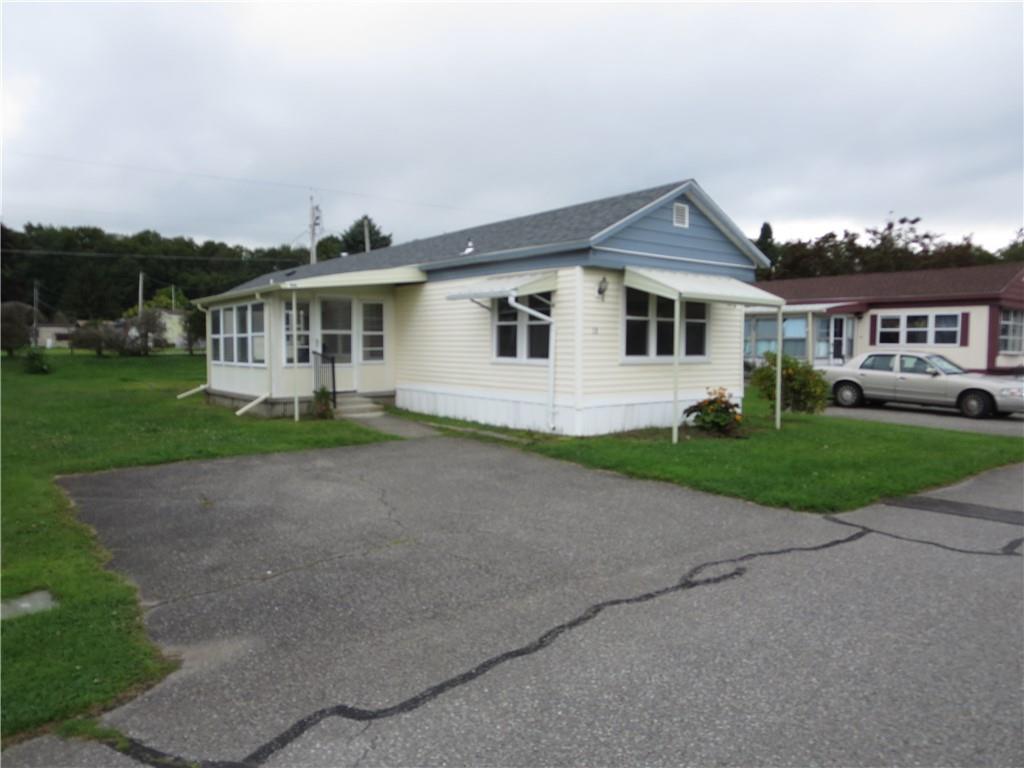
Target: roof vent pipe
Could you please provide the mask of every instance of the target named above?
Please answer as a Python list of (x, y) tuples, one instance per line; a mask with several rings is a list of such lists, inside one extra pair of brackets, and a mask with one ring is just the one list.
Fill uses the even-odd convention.
[(460, 255), (469, 255), (474, 252), (474, 247), (473, 240), (469, 239), (464, 250)]

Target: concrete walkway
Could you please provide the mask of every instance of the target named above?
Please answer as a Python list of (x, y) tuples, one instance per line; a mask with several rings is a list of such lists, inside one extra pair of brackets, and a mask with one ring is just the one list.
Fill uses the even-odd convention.
[(357, 424), (361, 426), (377, 430), (387, 434), (408, 439), (415, 439), (427, 437), (435, 437), (439, 435), (438, 431), (426, 425), (419, 422), (386, 414), (369, 419), (365, 418), (353, 419), (343, 419)]
[[(114, 555), (111, 566), (139, 584), (149, 634), (184, 664), (164, 682), (102, 718), (129, 738), (117, 751), (102, 745), (41, 737), (4, 751), (4, 766), (213, 766), (576, 765), (1019, 765), (1023, 763), (1021, 526), (881, 504), (834, 517), (801, 514), (588, 469), (491, 443), (430, 437), (358, 447), (165, 465), (63, 478), (80, 514)], [(1012, 489), (1018, 465), (929, 496), (994, 506), (1017, 503)]]

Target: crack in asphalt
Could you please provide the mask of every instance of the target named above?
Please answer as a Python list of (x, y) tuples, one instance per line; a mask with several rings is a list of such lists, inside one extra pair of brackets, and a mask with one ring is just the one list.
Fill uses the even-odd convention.
[[(394, 705), (376, 709), (367, 709), (344, 704), (337, 704), (317, 710), (303, 717), (239, 761), (192, 760), (159, 750), (126, 736), (118, 743), (103, 741), (107, 747), (141, 763), (158, 768), (256, 768), (326, 719), (333, 717), (366, 722), (366, 726), (353, 739), (365, 733), (375, 721), (411, 712), (456, 688), (466, 685), (504, 663), (539, 652), (553, 643), (562, 635), (589, 623), (608, 608), (646, 603), (668, 595), (700, 587), (715, 585), (741, 577), (748, 572), (744, 564), (757, 559), (806, 552), (817, 552), (850, 544), (873, 534), (906, 542), (926, 545), (961, 554), (1018, 558), (1024, 538), (1011, 540), (999, 550), (970, 550), (886, 532), (831, 516), (824, 516), (829, 522), (857, 529), (849, 535), (820, 544), (751, 552), (735, 557), (705, 562), (693, 567), (673, 584), (629, 597), (615, 598), (593, 604), (573, 618), (548, 630), (529, 643), (489, 658), (472, 668), (432, 686)], [(737, 566), (728, 572), (699, 579), (698, 575), (724, 564)], [(362, 761), (369, 752), (369, 747), (357, 762)]]

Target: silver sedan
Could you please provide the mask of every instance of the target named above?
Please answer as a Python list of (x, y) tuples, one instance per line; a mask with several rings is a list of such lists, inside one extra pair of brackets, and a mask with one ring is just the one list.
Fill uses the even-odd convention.
[(838, 405), (852, 408), (866, 402), (902, 402), (958, 408), (964, 416), (975, 418), (1024, 412), (1024, 396), (1021, 379), (968, 373), (942, 355), (934, 354), (891, 352), (869, 352), (853, 358), (842, 366), (824, 368), (822, 372)]

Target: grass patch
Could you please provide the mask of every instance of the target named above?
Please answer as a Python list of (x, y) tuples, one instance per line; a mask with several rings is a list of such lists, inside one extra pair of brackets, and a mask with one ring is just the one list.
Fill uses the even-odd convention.
[[(744, 401), (744, 433), (741, 439), (713, 437), (689, 428), (682, 431), (679, 445), (671, 445), (670, 429), (648, 429), (602, 437), (574, 438), (511, 430), (442, 417), (422, 416), (395, 409), (395, 415), (418, 419), (437, 427), (469, 427), (516, 437), (524, 448), (544, 455), (641, 478), (666, 481), (722, 495), (738, 497), (766, 505), (816, 512), (838, 512), (862, 507), (884, 497), (905, 495), (956, 482), (980, 471), (1024, 460), (1024, 441), (1014, 438), (802, 414), (784, 414), (782, 431), (774, 431), (772, 405), (751, 389)], [(477, 436), (470, 432), (461, 432), (461, 436)]]
[(884, 497), (905, 495), (954, 482), (987, 469), (1024, 460), (1024, 444), (1020, 439), (801, 414), (784, 414), (782, 431), (773, 430), (770, 404), (749, 390), (744, 401), (745, 439), (714, 438), (685, 429), (679, 445), (671, 445), (669, 430), (651, 430), (605, 437), (538, 440), (529, 448), (545, 455), (642, 478), (667, 481), (714, 493), (739, 497), (762, 504), (816, 512), (834, 512), (858, 508)]
[(91, 530), (77, 521), (67, 500), (53, 482), (54, 475), (174, 461), (369, 443), (390, 438), (351, 422), (271, 420), (234, 416), (229, 409), (207, 405), (199, 395), (180, 402), (173, 396), (204, 381), (204, 358), (175, 355), (122, 359), (60, 354), (50, 375), (24, 374), (20, 359), (2, 360), (2, 381), (2, 594), (5, 599), (37, 589), (49, 589), (60, 605), (51, 611), (5, 620), (2, 626), (2, 733), (4, 738), (85, 712), (92, 713), (161, 678), (174, 667), (145, 637), (135, 589), (119, 576), (103, 568), (108, 556), (97, 544)]

